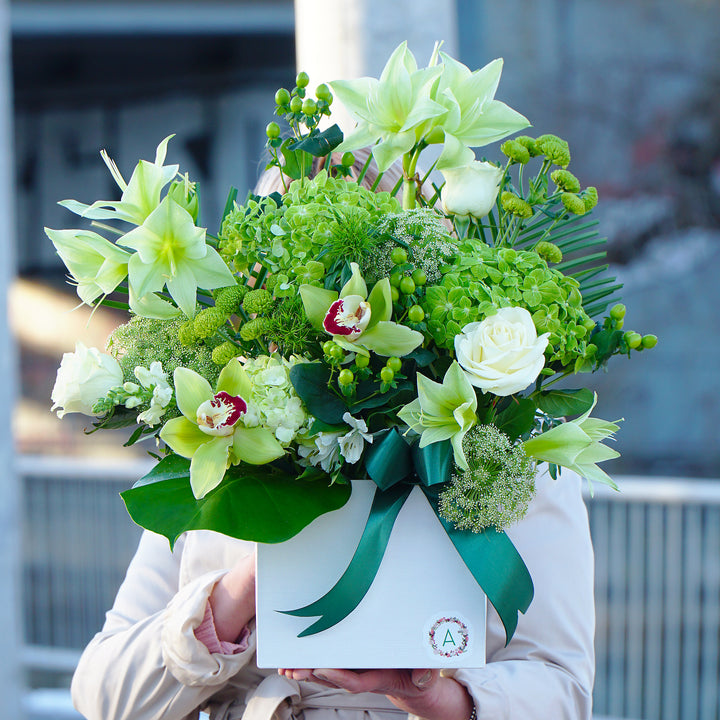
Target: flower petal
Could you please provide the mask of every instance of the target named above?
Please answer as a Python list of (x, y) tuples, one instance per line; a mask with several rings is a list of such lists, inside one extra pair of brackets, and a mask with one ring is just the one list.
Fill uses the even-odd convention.
[(196, 423), (197, 410), (202, 403), (213, 398), (214, 394), (209, 382), (195, 371), (187, 368), (179, 367), (174, 370), (174, 380), (177, 405), (181, 412), (189, 421)]
[(209, 492), (220, 484), (227, 468), (229, 450), (231, 443), (231, 437), (215, 437), (199, 447), (192, 457), (190, 468), (190, 481), (193, 493), (197, 499), (201, 499)]
[(160, 432), (160, 438), (177, 454), (183, 457), (192, 458), (198, 449), (200, 447), (208, 442), (209, 436), (202, 432), (196, 424), (184, 417), (176, 417), (167, 421)]
[(261, 428), (247, 428), (236, 426), (233, 437), (233, 452), (238, 460), (256, 465), (266, 464), (284, 455), (285, 450), (276, 439), (272, 432)]

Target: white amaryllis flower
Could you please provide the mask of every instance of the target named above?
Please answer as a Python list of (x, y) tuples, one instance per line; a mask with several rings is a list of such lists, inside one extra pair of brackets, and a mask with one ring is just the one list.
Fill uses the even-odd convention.
[(446, 182), (442, 190), (442, 203), (444, 211), (448, 214), (459, 216), (472, 216), (476, 218), (482, 218), (489, 213), (496, 201), (503, 170), (488, 162), (473, 161), (470, 165), (463, 167), (441, 170)]
[(365, 441), (372, 444), (373, 440), (372, 435), (367, 432), (368, 428), (364, 420), (360, 418), (354, 418), (348, 411), (343, 415), (343, 419), (352, 429), (347, 433), (338, 439), (341, 455), (348, 463), (353, 464), (357, 462), (361, 457)]
[(545, 363), (544, 352), (548, 342), (549, 332), (538, 337), (530, 314), (526, 309), (517, 307), (500, 308), (496, 314), (486, 318), (482, 321), (467, 324), (455, 338), (455, 349), (457, 360), (472, 384), (486, 392), (501, 396), (506, 396), (525, 389), (537, 378)]
[(78, 412), (90, 416), (94, 416), (93, 407), (97, 401), (105, 397), (110, 390), (123, 385), (123, 373), (117, 361), (112, 357), (101, 352), (96, 348), (88, 348), (78, 340), (74, 353), (64, 353), (51, 396), (53, 403), (52, 410), (57, 412), (59, 419), (68, 413)]

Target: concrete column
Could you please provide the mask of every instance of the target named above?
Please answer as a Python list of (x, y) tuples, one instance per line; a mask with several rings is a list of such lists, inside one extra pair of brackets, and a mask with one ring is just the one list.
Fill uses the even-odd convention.
[(14, 241), (14, 200), (12, 150), (12, 105), (10, 39), (10, 4), (8, 0), (0, 0), (0, 338), (2, 350), (0, 354), (0, 405), (5, 409), (0, 415), (0, 464), (4, 469), (0, 491), (0, 609), (0, 718), (20, 718), (21, 684), (19, 641), (21, 626), (19, 608), (19, 579), (20, 513), (18, 482), (14, 467), (14, 453), (11, 422), (12, 412), (16, 399), (16, 357), (7, 317), (7, 299), (9, 287), (15, 272)]
[[(295, 0), (296, 50), (298, 68), (309, 74), (311, 91), (322, 82), (366, 76), (378, 77), (390, 53), (405, 39), (416, 57), (420, 66), (426, 65), (436, 41), (444, 41), (443, 48), (456, 58), (458, 44), (456, 0)], [(353, 126), (334, 106), (334, 120), (346, 131)]]

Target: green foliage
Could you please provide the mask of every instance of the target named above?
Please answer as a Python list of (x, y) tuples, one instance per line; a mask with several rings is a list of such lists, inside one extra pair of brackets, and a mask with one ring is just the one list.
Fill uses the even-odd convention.
[(270, 543), (282, 542), (292, 537), (321, 514), (338, 509), (346, 503), (350, 495), (350, 486), (345, 484), (329, 484), (327, 479), (297, 481), (295, 474), (267, 465), (260, 467), (241, 465), (230, 467), (221, 484), (199, 501), (193, 496), (189, 480), (189, 460), (175, 457), (162, 460), (143, 480), (143, 484), (121, 493), (131, 518), (140, 526), (167, 537), (172, 548), (177, 539), (183, 532), (200, 529), (212, 530), (239, 539)]

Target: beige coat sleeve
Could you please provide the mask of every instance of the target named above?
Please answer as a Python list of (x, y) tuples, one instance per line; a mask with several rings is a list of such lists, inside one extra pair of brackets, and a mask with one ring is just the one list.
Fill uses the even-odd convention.
[(196, 578), (178, 591), (180, 560), (184, 539), (180, 539), (171, 553), (166, 539), (145, 531), (112, 608), (107, 614), (103, 629), (95, 636), (83, 653), (72, 682), (72, 695), (75, 706), (88, 720), (140, 720), (196, 718), (200, 707), (252, 659), (255, 648), (255, 632), (251, 633), (248, 650), (233, 656), (211, 654), (194, 636), (194, 630), (202, 621), (207, 600), (222, 571), (208, 573)]
[(506, 648), (503, 627), (492, 606), (488, 606), (487, 666), (478, 670), (461, 670), (454, 673), (455, 679), (465, 685), (475, 701), (479, 720), (590, 720), (594, 674), (594, 563), (586, 509), (581, 494), (581, 478), (565, 469), (555, 482), (546, 473), (537, 477), (537, 494), (526, 517), (507, 531), (529, 570), (534, 583), (535, 595), (527, 614), (520, 616), (517, 631)]

